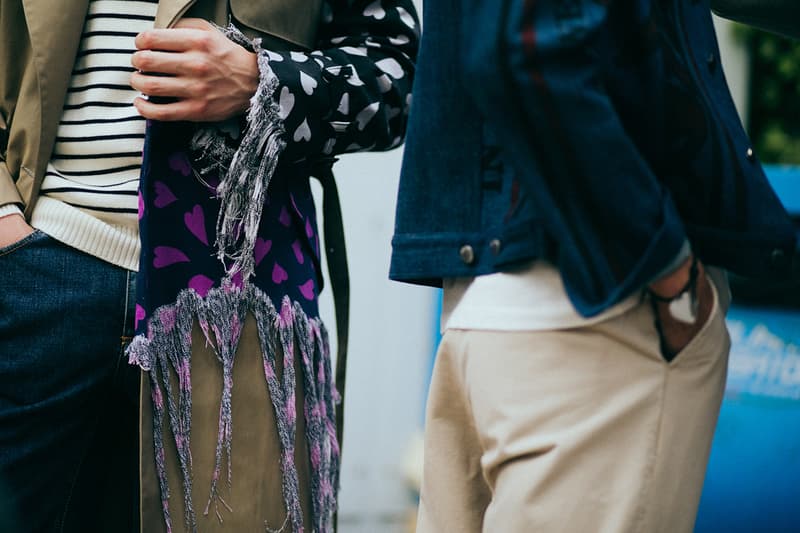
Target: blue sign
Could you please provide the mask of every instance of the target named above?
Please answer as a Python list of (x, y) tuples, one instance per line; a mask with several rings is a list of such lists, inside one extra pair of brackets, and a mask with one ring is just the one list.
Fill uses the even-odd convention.
[(728, 324), (733, 343), (730, 358), (728, 382), (713, 445), (696, 525), (695, 533), (765, 533), (800, 532), (800, 312), (734, 308), (729, 313)]
[[(734, 307), (729, 312), (728, 325), (732, 340), (727, 386), (713, 445), (694, 533), (800, 533), (800, 301), (793, 310), (783, 310)], [(800, 217), (800, 170), (796, 167), (767, 166), (766, 171), (771, 184), (789, 213)]]

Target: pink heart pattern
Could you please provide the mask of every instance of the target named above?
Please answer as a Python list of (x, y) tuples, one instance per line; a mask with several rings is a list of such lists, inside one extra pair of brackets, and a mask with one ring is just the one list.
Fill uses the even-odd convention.
[[(399, 144), (411, 99), (410, 57), (416, 53), (418, 24), (410, 0), (398, 0), (399, 4), (389, 9), (382, 0), (370, 0), (354, 12), (347, 6), (342, 14), (334, 7), (326, 24), (341, 16), (367, 25), (377, 22), (390, 33), (384, 43), (370, 40), (368, 34), (332, 36), (329, 44), (339, 47), (349, 59), (343, 64), (340, 57), (331, 57), (322, 52), (268, 51), (265, 55), (278, 83), (275, 92), (287, 144), (282, 159), (293, 161), (302, 156), (315, 157), (359, 149), (389, 148)], [(165, 293), (186, 288), (189, 284), (204, 293), (212, 279), (214, 287), (231, 286), (221, 283), (238, 252), (233, 245), (221, 253), (222, 263), (213, 251), (219, 208), (217, 189), (220, 168), (201, 153), (189, 150), (190, 141), (183, 127), (148, 121), (150, 145), (143, 170), (142, 246), (151, 269), (179, 264), (161, 274), (144, 307), (148, 315), (168, 298)], [(283, 179), (285, 175), (274, 181), (262, 206), (262, 216), (257, 228), (248, 228), (249, 254), (247, 264), (256, 267), (252, 278), (242, 280), (245, 287), (251, 282), (274, 299), (291, 298), (312, 312), (318, 312), (311, 299), (316, 299), (320, 245), (312, 194), (306, 180)], [(343, 82), (325, 103), (330, 120), (312, 120), (308, 109), (315, 109), (324, 81), (332, 76)], [(230, 141), (240, 138), (242, 124), (239, 118), (215, 122), (213, 127)], [(233, 230), (233, 240), (242, 243), (241, 227)], [(392, 53), (381, 53), (385, 45)], [(147, 271), (140, 279), (149, 280)]]
[(168, 162), (169, 168), (181, 174), (186, 177), (191, 174), (191, 165), (185, 152), (176, 152), (170, 156)]
[(277, 285), (282, 283), (288, 280), (288, 275), (287, 271), (276, 262), (274, 265), (272, 275), (272, 281)]
[(184, 214), (184, 223), (191, 233), (201, 242), (207, 246), (208, 244), (208, 239), (205, 224), (205, 218), (203, 210), (200, 205), (195, 205), (192, 210), (193, 211)]
[(280, 224), (288, 228), (291, 224), (291, 217), (288, 212), (288, 211), (284, 206), (281, 211), (279, 217), (278, 221), (279, 219)]
[(302, 250), (302, 246), (299, 240), (295, 240), (292, 245), (292, 249), (294, 253), (296, 259), (299, 264), (304, 264), (305, 259)]
[(272, 240), (266, 240), (260, 237), (255, 240), (256, 241), (254, 249), (254, 257), (256, 266), (260, 265), (266, 255), (268, 254), (272, 247)]
[[(204, 333), (227, 344), (238, 339), (248, 295), (264, 293), (279, 311), (274, 321), (259, 324), (259, 333), (292, 333), (291, 341), (311, 348), (301, 367), (317, 394), (315, 400), (295, 411), (294, 392), (287, 392), (276, 414), (292, 428), (297, 416), (305, 416), (317, 428), (308, 440), (313, 479), (319, 489), (313, 503), (322, 516), (332, 516), (335, 505), (339, 454), (332, 410), (337, 397), (327, 363), (328, 345), (318, 320), (319, 240), (312, 192), (305, 177), (305, 165), (298, 165), (297, 180), (290, 163), (300, 157), (335, 156), (341, 152), (368, 147), (388, 148), (400, 142), (408, 106), (399, 114), (391, 109), (403, 107), (411, 88), (408, 68), (416, 51), (416, 23), (411, 0), (400, 0), (389, 9), (378, 0), (367, 0), (371, 7), (353, 10), (351, 2), (329, 2), (333, 7), (322, 24), (350, 22), (351, 29), (372, 27), (377, 20), (388, 39), (371, 40), (367, 32), (328, 37), (332, 46), (339, 46), (346, 58), (319, 52), (265, 52), (276, 78), (286, 148), (280, 159), (285, 162), (270, 185), (257, 227), (246, 225), (248, 249), (242, 250), (232, 245), (218, 256), (213, 249), (220, 204), (216, 175), (223, 165), (209, 165), (201, 153), (188, 151), (190, 128), (148, 120), (148, 145), (142, 177), (145, 206), (141, 233), (144, 262), (138, 281), (137, 335), (165, 333), (177, 341), (175, 349), (159, 350), (158, 363), (178, 356), (175, 372), (181, 378), (174, 395), (153, 394), (154, 412), (169, 419), (168, 404), (190, 392), (189, 359), (178, 353), (178, 344), (186, 341), (185, 316), (164, 312), (165, 306), (181, 311), (182, 291), (190, 291), (190, 300), (204, 299), (207, 306), (198, 318)], [(165, 444), (185, 451), (188, 428), (180, 428), (172, 438), (156, 443), (155, 457), (162, 457)], [(229, 269), (241, 252), (248, 253), (247, 266), (256, 265), (252, 277), (244, 279)], [(333, 123), (307, 114), (318, 107), (322, 88)], [(243, 124), (238, 118), (215, 127), (235, 139)], [(217, 292), (237, 308), (229, 314), (209, 301)], [(271, 388), (276, 377), (274, 365), (265, 364), (264, 372)], [(291, 322), (304, 315), (315, 320), (304, 327), (293, 328)], [(293, 467), (293, 453), (281, 457), (285, 472)], [(327, 94), (329, 75), (337, 78), (333, 94)], [(231, 414), (227, 409), (220, 423), (230, 426)], [(290, 514), (296, 518), (302, 514), (296, 501)], [(245, 235), (236, 228), (234, 240), (241, 244)], [(325, 519), (319, 529), (331, 529), (330, 519)], [(380, 57), (398, 58), (376, 65)], [(283, 362), (291, 367), (290, 357)]]
[(188, 287), (196, 291), (201, 297), (205, 297), (214, 284), (213, 280), (206, 276), (201, 274), (198, 274), (191, 278), (188, 283)]
[[(228, 272), (230, 283), (222, 283), (223, 276), (207, 266), (216, 260), (207, 248), (213, 245), (214, 227), (211, 220), (217, 215), (214, 197), (187, 194), (187, 185), (194, 181), (183, 182), (178, 175), (187, 159), (175, 156), (162, 159), (163, 166), (170, 160), (174, 181), (153, 181), (151, 187), (152, 197), (142, 196), (139, 200), (139, 213), (148, 213), (144, 218), (154, 228), (168, 228), (176, 225), (180, 231), (151, 232), (149, 238), (158, 242), (159, 234), (170, 235), (167, 245), (150, 244), (151, 268), (168, 270), (161, 276), (176, 277), (183, 288), (193, 290), (200, 298), (206, 298), (216, 286), (231, 291), (243, 289), (247, 283), (239, 272)], [(288, 296), (293, 301), (313, 306), (317, 296), (315, 261), (310, 259), (317, 254), (318, 240), (314, 216), (303, 215), (314, 210), (313, 201), (308, 191), (299, 188), (271, 195), (265, 204), (262, 224), (252, 249), (256, 277), (249, 279), (276, 301)], [(145, 323), (150, 314), (149, 309), (142, 303), (137, 311)], [(210, 184), (217, 178), (212, 174), (203, 178)], [(163, 170), (159, 175), (170, 176), (170, 171)], [(207, 185), (201, 184), (201, 191), (207, 191)], [(179, 268), (174, 265), (186, 265)]]
[(146, 316), (146, 314), (145, 310), (141, 305), (137, 304), (136, 303), (135, 310), (135, 328), (139, 328), (138, 327), (139, 322), (143, 320)]
[(307, 282), (299, 286), (298, 288), (303, 297), (310, 301), (315, 299), (316, 295), (315, 290), (315, 284), (313, 279), (309, 279)]
[(157, 180), (154, 184), (155, 198), (153, 204), (158, 208), (163, 208), (173, 203), (177, 200), (176, 196), (172, 192), (167, 185)]
[(163, 246), (158, 246), (154, 248), (154, 253), (153, 266), (158, 269), (165, 268), (178, 263), (190, 262), (190, 260), (185, 253), (178, 249), (173, 247)]
[(231, 284), (235, 287), (240, 289), (243, 288), (243, 280), (242, 275), (240, 271), (236, 271), (231, 278)]

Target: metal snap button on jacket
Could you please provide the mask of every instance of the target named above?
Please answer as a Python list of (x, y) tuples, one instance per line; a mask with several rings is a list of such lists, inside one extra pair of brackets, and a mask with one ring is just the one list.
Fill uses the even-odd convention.
[(474, 251), (472, 246), (468, 245), (465, 245), (460, 248), (459, 254), (461, 259), (465, 264), (469, 265), (473, 263), (475, 259)]

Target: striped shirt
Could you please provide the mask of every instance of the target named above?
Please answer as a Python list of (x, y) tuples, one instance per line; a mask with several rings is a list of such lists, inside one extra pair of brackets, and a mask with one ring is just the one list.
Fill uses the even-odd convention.
[(134, 40), (137, 33), (152, 27), (157, 7), (157, 0), (91, 0), (89, 7), (54, 147), (33, 218), (34, 225), (59, 240), (108, 261), (133, 270), (138, 261), (138, 199), (137, 195), (146, 120), (138, 114), (132, 103), (139, 93), (130, 87), (131, 56), (135, 50)]

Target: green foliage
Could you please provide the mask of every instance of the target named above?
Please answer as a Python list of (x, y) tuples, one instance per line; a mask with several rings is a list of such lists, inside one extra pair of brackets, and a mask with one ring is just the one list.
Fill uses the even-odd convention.
[(745, 41), (751, 53), (750, 121), (749, 130), (760, 158), (766, 163), (800, 164), (800, 42), (751, 28), (740, 26), (737, 30), (738, 36)]

